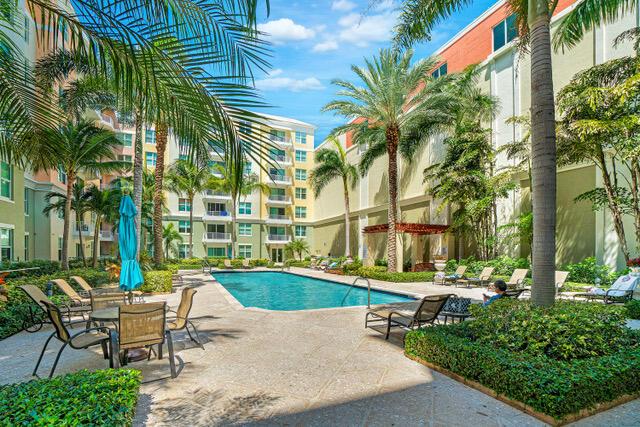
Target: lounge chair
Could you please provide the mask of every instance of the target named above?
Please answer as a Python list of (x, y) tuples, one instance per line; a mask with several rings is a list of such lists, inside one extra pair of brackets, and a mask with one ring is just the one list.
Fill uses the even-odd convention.
[(245, 259), (242, 260), (242, 267), (245, 269), (249, 269), (251, 268), (250, 264), (250, 260), (245, 258)]
[(369, 324), (375, 324), (386, 323), (386, 330), (385, 339), (389, 338), (391, 327), (402, 327), (406, 329), (411, 329), (429, 324), (433, 324), (438, 317), (447, 300), (455, 294), (438, 295), (426, 296), (418, 303), (416, 308), (411, 308), (412, 305), (391, 305), (375, 309), (368, 311), (365, 317), (365, 328), (370, 327)]
[(49, 336), (44, 345), (32, 374), (33, 376), (37, 376), (37, 371), (50, 341), (54, 337), (63, 343), (62, 347), (59, 349), (49, 375), (49, 379), (53, 376), (63, 350), (68, 346), (73, 349), (85, 349), (97, 345), (101, 345), (104, 358), (110, 360), (109, 366), (113, 368), (112, 350), (110, 344), (110, 332), (108, 328), (104, 327), (96, 327), (86, 329), (71, 335), (65, 326), (60, 309), (50, 302), (43, 301), (46, 311), (51, 323), (54, 327), (54, 332)]
[(559, 293), (561, 288), (563, 288), (568, 278), (569, 274), (569, 272), (565, 271), (555, 271), (555, 282), (556, 292)]
[(482, 287), (488, 285), (491, 279), (494, 269), (494, 267), (484, 267), (478, 277), (458, 279), (455, 284), (458, 285), (458, 284), (470, 287), (473, 285)]
[(504, 292), (503, 297), (507, 298), (518, 299), (521, 294), (526, 290), (524, 289), (508, 289), (508, 290)]
[(527, 272), (528, 274), (528, 269), (515, 269), (511, 277), (508, 282), (506, 282), (508, 288), (516, 289), (523, 288), (524, 282), (526, 278)]
[(89, 292), (93, 289), (83, 277), (79, 276), (70, 276), (70, 279), (76, 282), (83, 290), (86, 294), (87, 295), (89, 295)]
[(588, 301), (593, 300), (602, 300), (606, 303), (626, 302), (633, 299), (633, 294), (640, 282), (640, 277), (637, 277), (629, 275), (623, 275), (616, 280), (607, 291), (597, 288), (593, 292), (585, 293), (579, 293), (574, 295), (574, 298), (580, 297), (584, 298)]
[[(171, 332), (166, 326), (166, 302), (160, 302), (150, 303), (127, 305), (121, 306), (119, 312), (119, 332), (112, 331), (112, 346), (114, 350), (114, 356), (123, 352), (121, 361), (126, 362), (128, 350), (133, 348), (150, 347), (158, 344), (158, 358), (162, 360), (162, 345), (166, 342), (168, 347), (171, 378), (176, 378), (175, 360)], [(119, 357), (114, 357), (114, 365), (119, 364)], [(151, 352), (147, 357), (150, 358)]]
[(434, 284), (446, 285), (448, 283), (454, 283), (458, 280), (463, 278), (468, 266), (463, 265), (459, 265), (456, 269), (454, 273), (450, 275), (440, 276), (439, 280), (434, 279)]
[(226, 259), (222, 262), (224, 263), (224, 267), (228, 269), (233, 269), (233, 267), (230, 260), (228, 259)]
[[(204, 346), (201, 344), (198, 332), (195, 326), (189, 318), (190, 311), (193, 305), (193, 297), (198, 291), (191, 287), (185, 287), (182, 292), (180, 304), (176, 310), (168, 310), (168, 312), (175, 313), (175, 317), (167, 318), (167, 327), (171, 332), (175, 331), (186, 330), (189, 338), (204, 350)], [(189, 329), (189, 325), (192, 328), (196, 338), (194, 338)]]
[(90, 305), (91, 301), (89, 297), (83, 297), (79, 294), (76, 291), (66, 280), (62, 279), (52, 279), (51, 282), (57, 286), (66, 296), (70, 298), (74, 305)]
[[(45, 313), (47, 312), (47, 307), (45, 303), (53, 304), (51, 300), (43, 293), (41, 289), (33, 285), (23, 285), (18, 287)], [(45, 322), (33, 309), (33, 305), (28, 305), (29, 317), (24, 320), (22, 328), (29, 332), (35, 332), (41, 329)], [(84, 318), (85, 313), (91, 311), (91, 306), (72, 306), (68, 304), (61, 304), (60, 310), (67, 319), (67, 323), (70, 324), (72, 316), (81, 316)], [(33, 325), (37, 325), (34, 330), (29, 330)]]

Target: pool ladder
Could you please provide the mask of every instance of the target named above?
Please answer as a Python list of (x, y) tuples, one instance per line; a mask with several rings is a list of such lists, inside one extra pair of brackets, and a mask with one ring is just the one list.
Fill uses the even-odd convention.
[(361, 277), (357, 277), (349, 288), (347, 292), (343, 298), (340, 305), (342, 306), (344, 303), (349, 294), (358, 281), (362, 280), (366, 281), (367, 285), (368, 294), (367, 295), (367, 308), (370, 308), (370, 296), (371, 288), (370, 283), (368, 279), (360, 276)]

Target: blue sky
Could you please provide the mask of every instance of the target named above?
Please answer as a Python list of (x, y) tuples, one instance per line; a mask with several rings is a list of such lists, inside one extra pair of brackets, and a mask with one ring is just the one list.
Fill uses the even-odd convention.
[[(332, 78), (352, 79), (351, 64), (362, 65), (364, 57), (372, 57), (379, 49), (390, 45), (391, 32), (398, 15), (399, 0), (314, 0), (308, 1), (270, 0), (271, 12), (267, 18), (264, 13), (258, 29), (270, 35), (266, 38), (272, 43), (271, 72), (256, 74), (256, 85), (262, 92), (264, 99), (271, 107), (263, 112), (290, 117), (310, 123), (317, 127), (315, 137), (316, 145), (322, 142), (332, 128), (344, 122), (343, 118), (321, 112), (321, 108), (336, 95), (336, 87), (331, 85)], [(432, 41), (415, 46), (415, 59), (428, 56), (493, 4), (497, 0), (475, 0), (473, 4), (435, 29)]]

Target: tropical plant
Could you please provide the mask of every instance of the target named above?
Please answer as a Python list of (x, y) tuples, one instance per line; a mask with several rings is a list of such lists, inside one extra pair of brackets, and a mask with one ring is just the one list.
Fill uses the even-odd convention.
[(36, 132), (31, 143), (31, 164), (34, 171), (49, 171), (58, 170), (66, 175), (66, 196), (64, 210), (63, 243), (62, 248), (62, 269), (69, 270), (68, 257), (69, 231), (73, 188), (80, 174), (92, 175), (98, 173), (108, 173), (125, 170), (129, 167), (129, 163), (115, 160), (115, 147), (120, 143), (113, 132), (97, 127), (90, 123), (82, 121), (77, 124), (68, 122), (63, 124), (57, 129), (47, 128)]
[(198, 165), (188, 160), (177, 160), (169, 169), (167, 175), (167, 188), (173, 192), (180, 196), (185, 196), (189, 204), (189, 220), (190, 226), (188, 247), (189, 245), (188, 255), (189, 259), (193, 257), (193, 202), (195, 195), (205, 191), (212, 183), (212, 175), (210, 169), (207, 165)]
[(309, 254), (310, 248), (308, 242), (304, 239), (295, 239), (285, 245), (284, 249), (288, 256), (296, 256), (298, 260), (302, 260), (305, 253)]
[[(102, 190), (98, 187), (93, 185), (86, 190), (84, 197), (86, 201), (86, 209), (95, 216), (93, 243), (92, 265), (94, 269), (98, 266), (99, 249), (100, 243), (99, 243), (101, 227), (104, 222), (113, 224), (118, 214), (119, 196), (114, 189), (106, 189)], [(116, 198), (118, 201), (116, 205)]]
[(309, 179), (316, 198), (319, 196), (323, 189), (333, 181), (337, 179), (341, 179), (343, 186), (344, 205), (345, 211), (344, 217), (345, 225), (345, 257), (351, 256), (350, 243), (350, 207), (349, 190), (354, 188), (359, 178), (357, 167), (348, 161), (346, 152), (336, 137), (328, 137), (333, 148), (322, 148), (315, 152), (315, 162), (317, 165), (310, 174)]
[(219, 176), (213, 178), (207, 186), (212, 189), (226, 193), (231, 196), (231, 202), (232, 206), (231, 211), (231, 258), (234, 259), (236, 252), (235, 248), (236, 242), (236, 218), (238, 201), (256, 191), (263, 193), (267, 193), (270, 189), (266, 184), (261, 183), (257, 175), (244, 173), (244, 161), (235, 160), (228, 156), (224, 166), (217, 164), (213, 165), (213, 169)]
[(396, 233), (398, 188), (398, 153), (409, 162), (418, 148), (450, 118), (449, 114), (451, 99), (443, 89), (447, 84), (447, 78), (433, 79), (428, 72), (436, 66), (437, 60), (433, 58), (420, 60), (412, 65), (412, 52), (399, 53), (391, 50), (381, 50), (375, 58), (365, 60), (365, 67), (352, 66), (352, 70), (364, 86), (358, 86), (346, 80), (334, 80), (333, 83), (343, 89), (337, 93), (342, 99), (333, 101), (324, 106), (323, 111), (332, 111), (352, 120), (347, 124), (338, 127), (331, 131), (333, 135), (351, 133), (354, 142), (365, 148), (360, 164), (361, 173), (365, 174), (373, 164), (375, 159), (386, 154), (388, 158), (388, 178), (389, 196), (387, 246), (388, 268), (390, 272), (398, 270), (396, 253), (397, 239)]
[[(555, 0), (508, 0), (510, 10), (515, 13), (522, 47), (529, 46), (531, 57), (531, 132), (532, 194), (534, 227), (532, 300), (538, 305), (552, 305), (555, 299), (554, 276), (555, 272), (556, 184), (556, 152), (555, 111), (552, 71), (551, 20), (559, 2)], [(473, 0), (404, 0), (395, 39), (398, 46), (409, 46), (417, 40), (429, 39), (435, 26), (454, 13), (470, 4)], [(636, 0), (585, 0), (576, 3), (571, 11), (564, 16), (554, 36), (554, 44), (556, 48), (573, 46), (589, 31), (604, 21), (611, 21), (635, 4)]]
[(169, 259), (169, 251), (171, 250), (174, 254), (178, 255), (178, 248), (176, 242), (183, 242), (183, 237), (175, 227), (174, 223), (170, 223), (163, 228), (163, 239), (165, 251), (165, 257)]

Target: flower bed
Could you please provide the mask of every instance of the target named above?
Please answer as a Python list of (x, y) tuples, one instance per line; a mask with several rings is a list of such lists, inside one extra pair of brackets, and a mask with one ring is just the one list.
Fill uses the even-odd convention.
[(39, 425), (62, 426), (97, 425), (114, 426), (128, 426), (132, 425), (140, 383), (140, 375), (138, 371), (130, 370), (113, 370), (109, 369), (95, 372), (82, 371), (49, 379), (42, 379), (21, 383), (0, 386), (0, 425)]

